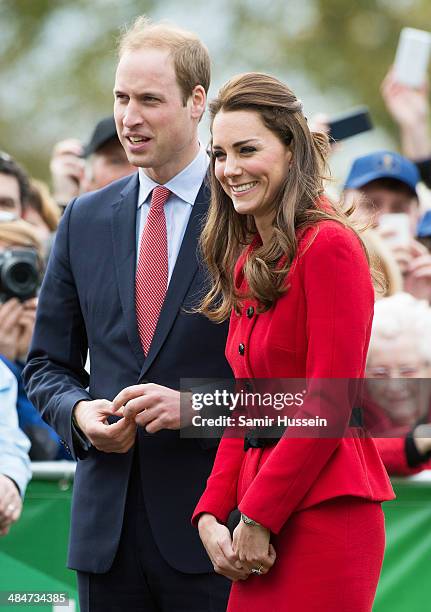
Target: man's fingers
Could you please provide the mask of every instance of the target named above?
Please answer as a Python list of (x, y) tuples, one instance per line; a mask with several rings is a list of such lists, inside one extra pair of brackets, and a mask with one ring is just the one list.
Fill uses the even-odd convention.
[[(161, 430), (167, 428), (164, 420), (162, 417), (158, 416), (159, 417), (155, 418), (149, 422), (144, 426), (147, 432), (148, 433), (152, 434), (156, 433)], [(145, 411), (148, 412), (150, 411)]]
[(124, 389), (116, 396), (112, 402), (115, 410), (116, 410), (123, 406), (128, 402), (133, 399), (140, 397), (144, 395), (146, 388), (148, 391), (148, 384), (142, 384), (140, 385), (135, 385), (128, 387)]
[(102, 425), (103, 429), (96, 432), (91, 440), (98, 450), (109, 452), (123, 453), (128, 451), (134, 444), (136, 436), (136, 424), (129, 422), (125, 419), (121, 419), (121, 420), (111, 425)]
[(125, 418), (120, 418), (116, 423), (106, 425), (106, 430), (109, 437), (117, 437), (128, 433), (132, 431), (136, 431), (136, 424), (132, 421)]
[(431, 257), (427, 248), (427, 247), (416, 240), (412, 240), (410, 244), (410, 253), (416, 258), (420, 257), (421, 256), (426, 256)]
[(409, 267), (409, 272), (413, 272), (417, 270), (417, 269), (426, 268), (431, 268), (431, 255), (427, 254), (426, 254), (416, 257), (410, 262)]
[(123, 407), (123, 411), (124, 415), (131, 419), (135, 419), (135, 417), (144, 411), (146, 411), (151, 408), (152, 402), (149, 397), (144, 396), (140, 396), (135, 398), (128, 401)]
[(427, 279), (431, 280), (431, 267), (428, 266), (421, 269), (418, 269), (412, 272), (410, 272), (410, 274), (415, 280), (422, 279)]
[(83, 146), (81, 142), (77, 139), (73, 138), (70, 138), (57, 142), (53, 149), (53, 155), (57, 155), (72, 154), (80, 157), (83, 153)]

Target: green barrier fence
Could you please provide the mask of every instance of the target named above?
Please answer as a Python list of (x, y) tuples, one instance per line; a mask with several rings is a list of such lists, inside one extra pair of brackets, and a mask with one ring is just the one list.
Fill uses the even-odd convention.
[[(29, 611), (74, 612), (79, 611), (75, 574), (65, 567), (74, 464), (58, 462), (57, 463), (33, 464), (34, 477), (28, 488), (22, 516), (6, 538), (0, 538), (0, 591), (3, 597), (5, 592), (67, 592), (70, 599), (69, 606), (56, 606), (52, 604), (34, 606), (30, 604), (18, 607), (0, 605), (0, 610), (20, 609)], [(384, 565), (373, 612), (422, 612), (431, 609), (431, 471), (406, 479), (392, 479), (398, 500), (384, 504), (386, 521), (387, 543)]]
[(73, 478), (75, 465), (70, 462), (32, 463), (33, 478), (27, 489), (22, 515), (18, 523), (13, 526), (8, 536), (0, 539), (0, 592), (3, 599), (6, 593), (36, 593), (47, 592), (68, 593), (70, 600), (69, 606), (57, 606), (51, 604), (34, 606), (28, 603), (21, 606), (0, 605), (0, 610), (22, 610), (40, 612), (47, 611), (72, 612), (79, 611), (75, 573), (66, 568), (66, 557)]

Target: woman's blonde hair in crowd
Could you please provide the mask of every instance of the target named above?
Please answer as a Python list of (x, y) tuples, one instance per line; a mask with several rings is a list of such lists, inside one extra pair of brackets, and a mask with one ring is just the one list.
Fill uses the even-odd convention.
[[(286, 290), (285, 279), (297, 249), (296, 231), (325, 219), (334, 220), (351, 227), (348, 217), (350, 210), (345, 213), (328, 204), (319, 206), (319, 198), (324, 192), (324, 180), (328, 172), (327, 159), (329, 148), (328, 137), (322, 133), (311, 133), (302, 111), (302, 104), (288, 87), (276, 78), (262, 73), (251, 72), (235, 76), (222, 87), (217, 98), (210, 103), (211, 132), (215, 116), (221, 111), (251, 111), (257, 113), (266, 127), (274, 133), (293, 153), (291, 165), (284, 184), (274, 205), (275, 214), (273, 239), (270, 244), (257, 246), (245, 263), (244, 270), (251, 296), (257, 299), (260, 312), (268, 310)], [(201, 247), (208, 266), (211, 282), (211, 288), (200, 304), (199, 311), (215, 321), (220, 322), (228, 318), (232, 308), (239, 309), (242, 298), (235, 291), (233, 276), (234, 266), (243, 247), (251, 242), (257, 230), (252, 216), (238, 214), (214, 174), (214, 157), (211, 163), (211, 202), (207, 220), (201, 239)], [(284, 266), (276, 268), (281, 256), (286, 256)]]
[(32, 248), (36, 250), (40, 258), (42, 258), (42, 247), (36, 231), (31, 224), (21, 219), (16, 219), (9, 221), (4, 221), (0, 222), (0, 241), (6, 244), (7, 247), (21, 247)]
[(52, 197), (46, 184), (38, 179), (30, 179), (30, 191), (25, 206), (26, 207), (32, 208), (37, 211), (48, 228), (52, 232), (56, 231), (61, 217), (61, 211), (58, 205)]

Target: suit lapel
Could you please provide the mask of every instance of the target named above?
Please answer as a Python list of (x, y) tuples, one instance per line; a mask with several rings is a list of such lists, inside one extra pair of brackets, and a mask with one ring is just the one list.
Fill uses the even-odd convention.
[(203, 222), (208, 208), (209, 198), (209, 190), (204, 181), (194, 204), (170, 282), (164, 303), (159, 318), (151, 346), (140, 373), (140, 380), (145, 375), (161, 348), (175, 320), (198, 267), (197, 248)]
[(120, 299), (126, 326), (126, 330), (129, 342), (141, 368), (144, 361), (144, 355), (138, 332), (136, 316), (135, 301), (136, 246), (136, 219), (139, 182), (137, 172), (122, 192), (122, 198), (112, 205), (112, 211), (111, 224), (113, 244), (114, 260)]

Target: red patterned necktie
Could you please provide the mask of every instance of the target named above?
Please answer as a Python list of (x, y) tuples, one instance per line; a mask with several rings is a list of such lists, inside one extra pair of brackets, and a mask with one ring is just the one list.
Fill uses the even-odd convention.
[(142, 235), (136, 276), (135, 291), (135, 298), (138, 327), (141, 341), (145, 354), (148, 354), (159, 316), (166, 293), (168, 281), (168, 255), (166, 222), (164, 206), (171, 192), (165, 186), (159, 186), (153, 189), (150, 209)]

